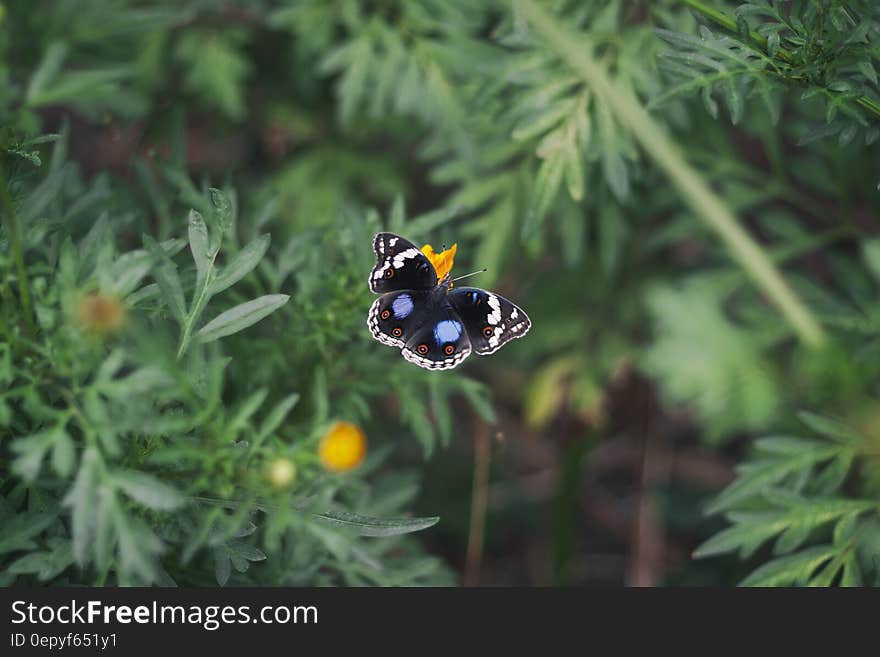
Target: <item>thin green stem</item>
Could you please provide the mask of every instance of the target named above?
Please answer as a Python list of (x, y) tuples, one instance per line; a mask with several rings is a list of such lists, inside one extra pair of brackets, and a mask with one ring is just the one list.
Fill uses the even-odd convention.
[(621, 125), (629, 129), (645, 151), (678, 189), (684, 199), (701, 219), (721, 237), (735, 259), (754, 283), (779, 309), (804, 343), (812, 347), (818, 347), (824, 342), (825, 336), (817, 320), (787, 284), (767, 255), (742, 227), (721, 198), (713, 192), (695, 169), (686, 161), (676, 145), (665, 134), (661, 128), (637, 101), (619, 90), (605, 70), (592, 56), (590, 46), (580, 36), (576, 38), (532, 0), (519, 0), (517, 6), (539, 36), (565, 60), (578, 73), (594, 92), (612, 111)]
[(189, 347), (195, 325), (199, 319), (210, 297), (209, 290), (210, 285), (213, 281), (213, 267), (214, 259), (211, 258), (210, 268), (207, 272), (201, 287), (195, 291), (190, 311), (184, 320), (185, 324), (176, 358), (180, 360)]
[(34, 326), (31, 308), (31, 299), (24, 259), (20, 228), (9, 186), (2, 167), (2, 158), (0, 158), (0, 203), (2, 203), (3, 214), (9, 236), (10, 247), (18, 280), (19, 296), (27, 335), (31, 337), (34, 333)]
[[(724, 12), (708, 5), (700, 0), (680, 0), (680, 1), (712, 22), (725, 29), (736, 34), (740, 34), (736, 21)], [(854, 99), (856, 103), (876, 116), (880, 118), (880, 103), (867, 96), (862, 95)], [(755, 31), (750, 29), (749, 38), (753, 45), (769, 56), (767, 38)], [(779, 48), (774, 56), (787, 64), (796, 64), (796, 59), (792, 53), (783, 48)], [(836, 92), (827, 91), (836, 96)]]
[[(685, 4), (699, 13), (717, 25), (737, 34), (740, 34), (736, 21), (732, 18), (722, 11), (710, 6), (699, 0), (680, 0)], [(764, 51), (767, 51), (768, 43), (766, 37), (753, 30), (749, 30), (749, 37), (753, 44), (759, 47)], [(783, 48), (779, 48), (776, 53), (778, 57), (787, 63), (793, 63), (794, 59), (793, 55)]]

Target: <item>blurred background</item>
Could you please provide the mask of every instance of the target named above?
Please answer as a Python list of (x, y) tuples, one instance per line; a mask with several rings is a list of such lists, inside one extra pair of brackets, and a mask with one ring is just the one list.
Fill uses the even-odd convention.
[[(142, 2), (135, 0), (4, 0), (0, 5), (6, 170), (15, 203), (33, 203), (52, 158), (71, 165), (58, 197), (28, 215), (61, 211), (73, 235), (87, 235), (102, 212), (109, 216), (117, 250), (141, 248), (143, 233), (160, 240), (187, 237), (187, 209), (204, 207), (207, 187), (223, 188), (235, 207), (234, 245), (270, 231), (268, 261), (243, 281), (250, 291), (289, 294), (291, 300), (270, 318), (221, 344), (230, 358), (222, 394), (229, 409), (263, 386), (270, 402), (296, 390), (302, 399), (257, 458), (289, 455), (303, 482), (355, 511), (367, 484), (387, 490), (391, 501), (372, 512), (441, 517), (438, 524), (372, 555), (367, 571), (402, 551), (425, 556), (392, 582), (346, 569), (353, 557), (330, 538), (306, 562), (232, 574), (231, 583), (432, 583), (479, 585), (735, 585), (761, 564), (804, 542), (837, 541), (813, 514), (788, 548), (733, 543), (693, 555), (700, 545), (739, 520), (706, 509), (755, 457), (755, 439), (768, 436), (816, 437), (819, 417), (832, 416), (865, 440), (824, 494), (862, 504), (844, 512), (866, 526), (858, 539), (865, 582), (877, 547), (876, 394), (880, 364), (880, 243), (877, 239), (880, 15), (872, 2), (657, 1), (293, 0)], [(371, 340), (365, 325), (372, 234), (386, 228), (419, 244), (459, 244), (454, 274), (489, 268), (470, 282), (507, 296), (530, 314), (531, 333), (487, 358), (472, 357), (453, 372), (431, 373), (404, 362), (397, 351)], [(366, 434), (369, 468), (331, 481), (295, 447), (332, 418), (352, 421)], [(809, 500), (820, 460), (786, 470), (774, 484)], [(127, 299), (135, 326), (162, 327), (163, 308)], [(162, 565), (175, 582), (211, 584), (213, 575), (195, 575), (191, 565)], [(217, 492), (223, 476), (246, 488), (236, 468), (218, 468), (206, 486)], [(740, 224), (753, 251), (734, 243), (724, 221)], [(14, 439), (40, 426), (30, 416), (8, 433)], [(682, 189), (693, 180), (712, 197), (703, 203)], [(3, 480), (11, 514), (17, 503), (12, 475)], [(43, 233), (26, 228), (36, 259)], [(181, 270), (192, 266), (186, 249), (174, 258)], [(795, 310), (780, 307), (779, 297), (794, 298)], [(754, 501), (744, 510), (770, 513)], [(71, 568), (60, 581), (79, 581)], [(10, 397), (10, 412), (26, 412)]]

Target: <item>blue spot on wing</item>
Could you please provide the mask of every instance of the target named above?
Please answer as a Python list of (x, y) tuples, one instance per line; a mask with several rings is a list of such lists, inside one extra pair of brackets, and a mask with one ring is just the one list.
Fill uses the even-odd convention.
[(462, 330), (461, 324), (457, 321), (453, 320), (444, 320), (437, 323), (433, 331), (436, 343), (439, 345), (452, 342), (456, 342), (460, 337)]
[(395, 318), (399, 320), (403, 319), (411, 313), (414, 308), (412, 298), (407, 294), (401, 294), (392, 302), (392, 308)]

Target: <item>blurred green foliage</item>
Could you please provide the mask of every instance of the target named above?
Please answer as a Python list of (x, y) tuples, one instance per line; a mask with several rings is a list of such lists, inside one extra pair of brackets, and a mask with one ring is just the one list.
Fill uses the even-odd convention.
[[(558, 439), (564, 463), (556, 498), (556, 581), (569, 571), (576, 492), (593, 444), (611, 439), (609, 400), (631, 371), (654, 382), (669, 415), (685, 410), (704, 446), (740, 458), (739, 477), (707, 509), (728, 514), (728, 529), (693, 521), (708, 493), (659, 490), (676, 523), (695, 528), (700, 558), (738, 550), (750, 584), (872, 584), (880, 577), (876, 414), (880, 364), (880, 244), (875, 227), (880, 166), (874, 147), (880, 122), (877, 74), (880, 10), (871, 0), (725, 1), (262, 0), (228, 1), (56, 0), (37, 10), (26, 0), (0, 3), (0, 211), (0, 527), (0, 582), (238, 584), (447, 584), (456, 580), (452, 570), (407, 533), (432, 526), (439, 509), (411, 517), (419, 487), (410, 444), (426, 459), (478, 425), (506, 422), (509, 440)], [(459, 244), (459, 270), (490, 268), (479, 284), (497, 288), (527, 308), (535, 326), (528, 337), (494, 356), (441, 375), (416, 369), (370, 339), (365, 327), (371, 236), (384, 228), (419, 242)], [(811, 342), (770, 302), (777, 300), (757, 259), (731, 253), (727, 227), (707, 221), (614, 102), (650, 110), (652, 124), (754, 240), (821, 333)], [(331, 474), (320, 466), (316, 445), (338, 417), (363, 426), (370, 445), (366, 462), (351, 473)], [(572, 63), (571, 40), (611, 79), (611, 92)], [(279, 458), (295, 465), (295, 479), (282, 486), (266, 473)], [(458, 495), (442, 522), (464, 534)], [(709, 561), (689, 565), (700, 579)], [(778, 535), (771, 554), (760, 546)]]

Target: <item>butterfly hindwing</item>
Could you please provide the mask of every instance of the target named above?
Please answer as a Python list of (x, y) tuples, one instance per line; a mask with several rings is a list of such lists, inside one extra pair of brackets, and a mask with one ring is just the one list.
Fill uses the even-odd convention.
[(407, 341), (401, 352), (405, 359), (421, 367), (432, 370), (441, 370), (450, 369), (461, 363), (471, 352), (470, 340), (461, 319), (452, 307), (446, 304), (432, 308), (426, 320)]
[(502, 296), (482, 289), (470, 287), (453, 288), (448, 295), (448, 300), (462, 321), (474, 351), (481, 356), (493, 353), (510, 340), (521, 337), (527, 333), (531, 325), (531, 321), (523, 310)]
[(376, 235), (373, 242), (373, 248), (378, 261), (370, 273), (369, 284), (370, 290), (375, 293), (382, 293), (400, 290), (431, 290), (437, 285), (438, 281), (434, 267), (428, 259), (414, 244), (394, 233), (383, 232)]
[(400, 348), (404, 347), (407, 341), (414, 336), (416, 332), (426, 320), (426, 308), (429, 292), (422, 290), (402, 290), (384, 294), (374, 301), (368, 314), (368, 326), (373, 336), (382, 343)]

